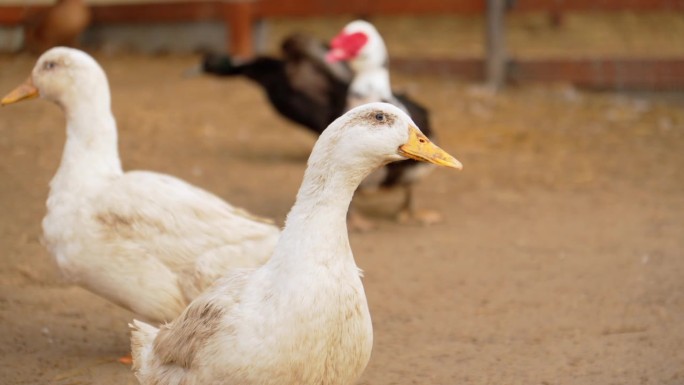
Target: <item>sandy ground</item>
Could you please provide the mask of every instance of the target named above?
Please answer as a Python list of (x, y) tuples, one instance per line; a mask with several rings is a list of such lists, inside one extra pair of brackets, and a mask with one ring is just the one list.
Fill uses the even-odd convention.
[[(418, 187), (419, 206), (438, 209), (446, 215), (446, 222), (432, 227), (403, 226), (381, 217), (377, 231), (350, 235), (358, 265), (365, 270), (365, 283), (375, 330), (373, 357), (359, 384), (684, 384), (684, 97), (584, 93), (563, 85), (523, 86), (494, 95), (475, 85), (444, 78), (394, 74), (395, 84), (432, 108), (442, 145), (466, 165), (461, 173), (438, 169)], [(0, 109), (0, 384), (135, 384), (130, 368), (114, 361), (129, 348), (127, 324), (133, 315), (79, 288), (64, 283), (39, 239), (48, 183), (58, 165), (64, 141), (64, 120), (58, 108), (44, 101), (31, 101)], [(299, 185), (314, 137), (281, 119), (269, 108), (261, 91), (245, 80), (185, 79), (178, 75), (197, 60), (191, 56), (98, 56), (112, 84), (114, 111), (119, 123), (121, 156), (126, 169), (149, 169), (173, 174), (282, 224)], [(0, 94), (10, 90), (27, 76), (35, 58), (27, 56), (0, 57)]]

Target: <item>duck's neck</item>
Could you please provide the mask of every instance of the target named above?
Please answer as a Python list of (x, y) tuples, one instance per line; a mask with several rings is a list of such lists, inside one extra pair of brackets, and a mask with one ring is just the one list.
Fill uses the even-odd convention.
[(366, 175), (374, 168), (359, 162), (355, 164), (343, 164), (354, 160), (346, 159), (341, 162), (331, 162), (328, 157), (320, 157), (322, 148), (314, 148), (301, 186), (295, 203), (288, 215), (285, 227), (280, 238), (276, 253), (272, 256), (272, 262), (279, 264), (285, 261), (290, 265), (317, 263), (328, 267), (342, 264), (356, 269), (349, 245), (346, 218), (348, 208), (355, 190)]
[(117, 147), (117, 136), (116, 123), (109, 106), (109, 99), (101, 100), (95, 98), (82, 103), (73, 104), (63, 107), (66, 116), (67, 126), (66, 141), (59, 168), (51, 183), (52, 193), (70, 189), (77, 188), (85, 193), (90, 187), (95, 188), (101, 185), (103, 181), (123, 174)]
[(371, 99), (377, 101), (389, 100), (392, 96), (391, 86), (389, 72), (386, 67), (375, 67), (371, 68), (362, 68), (358, 70), (350, 86), (350, 91), (352, 95), (366, 99)]

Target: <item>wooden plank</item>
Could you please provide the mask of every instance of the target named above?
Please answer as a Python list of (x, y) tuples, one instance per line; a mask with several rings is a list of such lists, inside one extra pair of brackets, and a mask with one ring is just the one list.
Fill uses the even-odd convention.
[(643, 58), (588, 58), (586, 59), (553, 59), (517, 60), (512, 62), (511, 66), (510, 79), (516, 82), (528, 82), (532, 81), (543, 82), (569, 82), (579, 87), (601, 89), (613, 89), (624, 90), (635, 89), (658, 90), (684, 90), (684, 58), (661, 59)]
[(457, 59), (445, 58), (421, 58), (395, 57), (390, 62), (391, 71), (395, 70), (409, 73), (434, 75), (441, 76), (452, 76), (457, 78), (475, 81), (483, 81), (485, 78), (485, 71), (484, 60), (480, 58), (461, 58)]
[(17, 26), (23, 23), (33, 15), (37, 14), (42, 12), (48, 8), (47, 6), (0, 6), (0, 25), (13, 26)]
[(517, 0), (512, 2), (512, 7), (511, 11), (516, 12), (553, 11), (565, 12), (580, 11), (584, 12), (591, 11), (654, 11), (661, 10), (684, 11), (684, 0), (551, 0)]
[[(104, 23), (129, 23), (162, 22), (192, 21), (207, 20), (221, 20), (220, 1), (188, 1), (183, 2), (160, 4), (151, 3), (145, 4), (135, 4), (103, 5), (91, 6), (93, 24)], [(45, 12), (50, 6), (39, 5), (41, 6), (0, 6), (0, 25), (20, 25), (32, 15)]]
[[(485, 10), (484, 2), (480, 0), (379, 0), (372, 1), (361, 0), (259, 0), (254, 2), (253, 16), (259, 18), (269, 17), (343, 15), (367, 16), (380, 14), (387, 15), (465, 14), (482, 14)], [(222, 0), (187, 0), (167, 3), (136, 3), (97, 5), (92, 5), (94, 23), (138, 22), (171, 22), (178, 21), (215, 20), (222, 18)], [(527, 12), (532, 11), (547, 11), (564, 12), (568, 11), (661, 10), (684, 11), (684, 0), (515, 0), (511, 11)], [(0, 25), (17, 25), (22, 23), (28, 15), (47, 9), (46, 6), (0, 5)]]
[[(486, 9), (484, 0), (377, 0), (371, 1), (359, 0), (261, 0), (255, 4), (255, 12), (258, 17), (286, 16), (299, 17), (325, 16), (336, 15), (352, 15), (367, 16), (380, 14), (385, 15), (468, 14), (483, 14)], [(511, 11), (525, 12), (554, 11), (564, 12), (571, 11), (615, 11), (634, 10), (638, 11), (671, 10), (684, 11), (684, 0), (516, 0), (511, 2)]]
[(347, 0), (343, 1), (325, 0), (260, 0), (255, 5), (255, 12), (258, 17), (282, 16), (303, 17), (341, 15), (367, 16), (380, 14), (385, 15), (395, 15), (399, 14), (410, 15), (441, 14), (447, 13), (454, 14), (475, 14), (484, 12), (484, 6), (482, 0), (471, 0), (467, 1), (455, 0), (375, 0), (371, 1), (365, 0)]
[(189, 21), (216, 20), (222, 20), (223, 16), (221, 2), (217, 1), (188, 1), (184, 2), (165, 3), (163, 4), (155, 3), (106, 5), (91, 6), (93, 24), (120, 23), (172, 22)]
[[(684, 58), (591, 58), (579, 59), (558, 58), (554, 59), (510, 59), (508, 80), (513, 83), (546, 82), (566, 82), (582, 88), (620, 90), (684, 90)], [(392, 58), (391, 69), (418, 74), (433, 74), (480, 82), (486, 80), (485, 60), (480, 58)]]
[(252, 3), (238, 2), (225, 2), (223, 5), (223, 18), (225, 22), (227, 31), (229, 35), (227, 40), (229, 43), (226, 48), (227, 51), (232, 53), (235, 57), (248, 58), (253, 56), (254, 48), (252, 32), (252, 28), (255, 22), (253, 11)]
[[(93, 6), (94, 23), (165, 22), (204, 20), (222, 20), (230, 22), (233, 17), (232, 46), (242, 55), (251, 55), (251, 27), (253, 18), (268, 16), (294, 16), (345, 13), (357, 15), (379, 13), (398, 14), (404, 12), (422, 13), (436, 10), (440, 13), (481, 12), (484, 2), (477, 0), (425, 0), (421, 1), (395, 0), (378, 0), (370, 6), (366, 1), (352, 0), (345, 2), (329, 0), (262, 0), (254, 4), (254, 9), (229, 9), (222, 0), (207, 1), (201, 0), (169, 3)], [(605, 89), (645, 89), (650, 90), (671, 89), (684, 90), (684, 58), (599, 58), (573, 59), (549, 59), (511, 60), (509, 78), (512, 82), (555, 81), (568, 82), (581, 87)], [(557, 0), (550, 2), (543, 0), (518, 0), (514, 3), (519, 11), (550, 9), (555, 11), (576, 10), (618, 10), (631, 9), (654, 10), (661, 9), (684, 10), (684, 0)], [(443, 74), (482, 82), (486, 76), (484, 60), (475, 58), (465, 59), (443, 58), (392, 58), (392, 68), (418, 73)], [(46, 6), (0, 6), (0, 25), (18, 25), (35, 13), (44, 11)]]
[(507, 58), (505, 42), (505, 22), (504, 18), (505, 10), (505, 0), (487, 0), (485, 37), (486, 51), (486, 56), (485, 71), (487, 78), (487, 83), (492, 87), (496, 89), (501, 88), (505, 82), (506, 74), (506, 66)]

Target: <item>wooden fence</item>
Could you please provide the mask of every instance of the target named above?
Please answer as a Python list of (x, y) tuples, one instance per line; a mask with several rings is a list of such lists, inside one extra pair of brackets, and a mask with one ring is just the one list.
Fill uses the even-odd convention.
[[(303, 17), (345, 15), (361, 17), (379, 15), (480, 14), (488, 11), (488, 56), (481, 59), (433, 59), (427, 58), (393, 59), (393, 65), (400, 69), (448, 73), (478, 81), (488, 79), (495, 86), (507, 81), (567, 81), (583, 87), (612, 88), (684, 89), (684, 58), (623, 58), (599, 57), (588, 59), (519, 60), (505, 56), (505, 30), (502, 25), (502, 12), (546, 12), (559, 18), (565, 12), (619, 11), (624, 10), (643, 11), (666, 10), (684, 13), (684, 0), (418, 0), (213, 0), (177, 1), (131, 4), (116, 4), (116, 0), (109, 3), (92, 6), (93, 24), (214, 20), (225, 21), (228, 30), (227, 45), (235, 55), (252, 56), (253, 48), (252, 27), (256, 21), (273, 17)], [(18, 26), (34, 14), (46, 10), (44, 6), (0, 5), (0, 25)]]

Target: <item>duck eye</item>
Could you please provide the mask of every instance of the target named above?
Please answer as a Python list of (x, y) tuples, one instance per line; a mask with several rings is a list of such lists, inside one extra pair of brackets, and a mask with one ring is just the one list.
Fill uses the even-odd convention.
[(379, 122), (383, 122), (385, 119), (385, 115), (381, 112), (379, 112), (375, 114), (375, 119)]
[(48, 61), (44, 63), (43, 68), (46, 70), (50, 70), (57, 66), (56, 62), (52, 61)]

